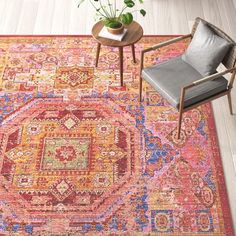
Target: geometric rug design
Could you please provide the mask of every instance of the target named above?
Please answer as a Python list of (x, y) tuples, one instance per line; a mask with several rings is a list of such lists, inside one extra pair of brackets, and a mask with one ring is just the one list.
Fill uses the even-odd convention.
[[(120, 87), (119, 70), (119, 59), (117, 50), (109, 47), (102, 47), (98, 68), (94, 67), (96, 51), (96, 43), (91, 37), (77, 36), (43, 36), (25, 37), (0, 37), (0, 197), (0, 235), (7, 235), (174, 235), (210, 235), (215, 236), (234, 235), (213, 115), (210, 103), (184, 113), (180, 140), (177, 139), (177, 111), (145, 82), (144, 102), (138, 103), (139, 65), (132, 62), (132, 55), (130, 47), (124, 48), (124, 87)], [(151, 65), (179, 55), (184, 51), (188, 43), (184, 41), (148, 54), (145, 60), (145, 65)], [(137, 59), (142, 49), (171, 38), (167, 36), (149, 36), (142, 39), (136, 46)]]

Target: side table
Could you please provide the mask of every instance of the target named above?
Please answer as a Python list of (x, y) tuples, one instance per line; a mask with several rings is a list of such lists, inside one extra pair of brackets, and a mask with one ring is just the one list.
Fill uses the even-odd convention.
[(114, 47), (118, 47), (119, 49), (120, 72), (120, 85), (123, 86), (123, 47), (127, 46), (131, 46), (132, 50), (132, 55), (134, 63), (136, 63), (135, 52), (135, 43), (136, 43), (142, 38), (143, 34), (143, 28), (138, 23), (134, 21), (129, 25), (126, 27), (128, 31), (127, 32), (122, 41), (118, 41), (105, 38), (101, 37), (98, 36), (99, 33), (104, 26), (102, 21), (98, 21), (93, 27), (92, 30), (92, 34), (94, 38), (97, 42), (97, 49), (95, 66), (97, 67), (98, 65), (99, 57), (101, 46), (101, 45)]

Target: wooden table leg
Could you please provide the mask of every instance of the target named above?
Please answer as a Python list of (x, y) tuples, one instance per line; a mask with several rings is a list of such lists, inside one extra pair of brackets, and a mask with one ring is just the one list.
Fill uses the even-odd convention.
[(98, 65), (99, 56), (100, 52), (101, 45), (99, 42), (97, 45), (96, 59), (95, 67), (99, 66)]
[(133, 62), (136, 63), (135, 50), (135, 45), (133, 43), (131, 46), (132, 50)]
[(119, 52), (120, 66), (120, 83), (122, 87), (123, 85), (123, 47), (119, 47)]

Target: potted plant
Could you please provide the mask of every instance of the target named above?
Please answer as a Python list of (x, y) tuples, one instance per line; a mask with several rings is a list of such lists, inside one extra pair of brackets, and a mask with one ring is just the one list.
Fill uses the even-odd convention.
[[(110, 33), (114, 34), (118, 34), (122, 33), (124, 29), (124, 25), (128, 25), (132, 23), (133, 21), (133, 13), (137, 11), (139, 11), (141, 15), (145, 16), (147, 12), (143, 9), (130, 11), (135, 6), (137, 1), (141, 4), (143, 3), (143, 0), (123, 0), (123, 5), (120, 10), (117, 7), (117, 0), (89, 0), (91, 4), (96, 11), (99, 18), (99, 20), (103, 20), (104, 24), (107, 28)], [(85, 0), (80, 0), (78, 7), (82, 4)]]

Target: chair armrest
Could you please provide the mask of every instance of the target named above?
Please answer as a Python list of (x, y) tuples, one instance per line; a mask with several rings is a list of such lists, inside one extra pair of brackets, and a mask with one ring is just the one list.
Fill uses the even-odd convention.
[(167, 46), (169, 45), (185, 39), (188, 38), (192, 37), (192, 35), (190, 34), (186, 34), (188, 35), (185, 35), (172, 39), (169, 40), (155, 45), (151, 47), (147, 48), (143, 50), (142, 49), (142, 53), (144, 53), (154, 50), (158, 49), (162, 47)]
[(228, 88), (231, 89), (233, 85), (233, 83), (235, 76), (236, 71), (236, 67), (235, 67), (228, 69), (222, 72), (217, 73), (207, 76), (192, 83), (188, 85), (181, 88), (180, 105), (180, 111), (182, 111), (184, 107), (184, 102), (185, 94), (186, 90), (190, 88), (203, 83), (217, 78), (228, 73), (232, 72), (232, 74)]
[(235, 67), (228, 69), (222, 72), (220, 72), (210, 75), (198, 80), (193, 82), (193, 83), (189, 85), (184, 87), (185, 89), (198, 85), (207, 81), (213, 80), (221, 76), (231, 72), (236, 71), (236, 67)]

